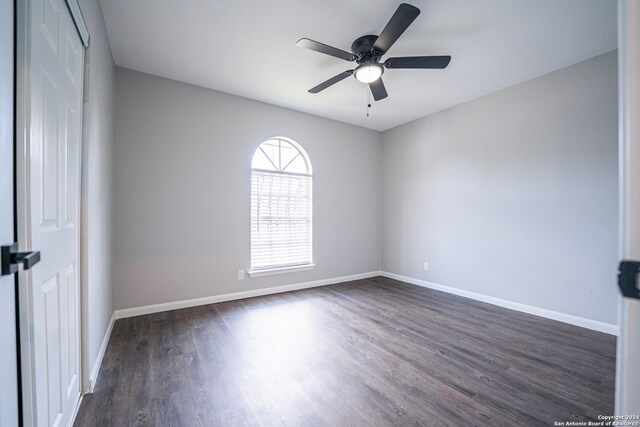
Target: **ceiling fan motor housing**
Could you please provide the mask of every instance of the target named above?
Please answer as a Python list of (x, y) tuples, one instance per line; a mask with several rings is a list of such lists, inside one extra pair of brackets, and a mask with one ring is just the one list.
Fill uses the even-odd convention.
[(377, 62), (382, 55), (374, 51), (373, 48), (375, 42), (379, 37), (376, 35), (367, 35), (360, 37), (354, 41), (351, 47), (352, 52), (356, 57), (355, 61), (359, 64), (366, 62)]

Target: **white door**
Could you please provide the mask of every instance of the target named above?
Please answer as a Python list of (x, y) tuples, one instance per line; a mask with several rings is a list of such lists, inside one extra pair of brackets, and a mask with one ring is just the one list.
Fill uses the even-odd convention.
[(24, 0), (18, 2), (18, 128), (21, 133), (18, 139), (18, 229), (20, 248), (41, 251), (41, 262), (31, 270), (20, 274), (20, 297), (25, 425), (66, 426), (71, 422), (80, 395), (79, 314), (79, 188), (84, 48), (65, 0)]
[[(618, 0), (619, 38), (618, 42), (619, 66), (620, 168), (620, 254), (621, 259), (640, 260), (640, 0)], [(616, 415), (640, 415), (640, 299), (621, 298), (619, 312), (620, 334), (618, 340), (616, 390)]]

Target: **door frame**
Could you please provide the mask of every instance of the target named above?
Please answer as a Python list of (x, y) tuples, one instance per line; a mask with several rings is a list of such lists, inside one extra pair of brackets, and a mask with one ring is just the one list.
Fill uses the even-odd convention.
[[(21, 250), (34, 249), (29, 246), (31, 239), (29, 226), (30, 202), (30, 163), (28, 145), (30, 141), (31, 80), (30, 69), (30, 40), (31, 22), (29, 14), (30, 0), (16, 1), (15, 20), (15, 98), (15, 171), (16, 211), (15, 219), (17, 232), (16, 239)], [(34, 368), (35, 358), (33, 346), (34, 339), (32, 327), (33, 311), (31, 304), (31, 289), (27, 284), (31, 283), (31, 270), (21, 270), (18, 274), (18, 281), (20, 352), (20, 371), (22, 394), (22, 413), (24, 426), (37, 426)], [(79, 295), (77, 308), (78, 332), (77, 340), (78, 348), (80, 398), (76, 404), (71, 420), (74, 420), (82, 397), (84, 379), (82, 361), (82, 296), (83, 290), (81, 263), (82, 254), (81, 235), (82, 230), (81, 215), (77, 216), (78, 235), (78, 254), (77, 271)], [(65, 0), (68, 12), (74, 23), (86, 54), (89, 43), (89, 33), (77, 0)], [(81, 128), (78, 153), (81, 171), (83, 141)], [(80, 214), (82, 204), (81, 193), (78, 190), (77, 206)], [(84, 127), (82, 115), (80, 120)], [(81, 174), (77, 178), (80, 183)], [(85, 79), (84, 84), (89, 84)]]
[[(15, 126), (16, 76), (16, 39), (15, 35), (16, 21), (16, 0), (8, 0), (0, 5), (0, 26), (2, 30), (0, 45), (0, 79), (2, 79), (0, 90), (0, 146), (0, 210), (2, 214), (0, 221), (0, 244), (7, 245), (15, 242), (16, 230), (15, 212), (16, 208), (15, 173), (15, 143), (16, 139)], [(8, 347), (2, 348), (0, 382), (0, 425), (8, 424), (22, 425), (22, 410), (18, 311), (17, 274), (0, 275), (0, 298), (2, 298), (3, 321), (8, 321), (2, 334), (2, 342)], [(13, 341), (10, 348), (8, 339), (10, 335)]]
[[(640, 260), (640, 77), (640, 9), (640, 0), (618, 0), (618, 88), (619, 146), (619, 260), (627, 259)], [(640, 300), (620, 296), (618, 314), (619, 335), (617, 341), (615, 415), (640, 415), (640, 343)]]
[[(26, 1), (17, 1), (16, 6), (16, 19), (15, 23), (16, 45), (16, 89), (15, 116), (16, 126), (15, 157), (16, 225), (17, 231), (16, 240), (20, 248), (26, 251), (28, 238), (25, 217), (27, 199), (25, 193), (29, 185), (29, 175), (22, 166), (25, 161), (25, 149), (29, 141), (28, 130), (30, 103), (27, 60), (29, 56), (28, 35), (30, 26), (27, 11)], [(34, 426), (36, 422), (35, 417), (35, 397), (32, 368), (34, 357), (31, 343), (33, 340), (29, 321), (32, 313), (30, 305), (30, 293), (28, 287), (23, 285), (30, 282), (29, 277), (30, 271), (20, 271), (18, 275), (18, 282), (20, 345), (23, 422), (25, 426)]]

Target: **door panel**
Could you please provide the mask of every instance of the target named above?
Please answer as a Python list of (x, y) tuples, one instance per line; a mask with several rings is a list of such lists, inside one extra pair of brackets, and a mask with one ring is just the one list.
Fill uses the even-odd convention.
[(78, 202), (76, 193), (74, 189), (78, 181), (76, 168), (78, 161), (78, 155), (77, 151), (78, 147), (78, 137), (76, 128), (74, 125), (78, 120), (78, 114), (71, 104), (67, 102), (65, 106), (65, 133), (64, 146), (65, 172), (64, 193), (66, 197), (65, 212), (64, 218), (66, 227), (74, 227), (75, 213)]
[(56, 228), (57, 210), (57, 205), (58, 197), (57, 193), (58, 183), (58, 126), (59, 122), (58, 117), (58, 88), (53, 77), (48, 73), (44, 67), (41, 67), (42, 93), (40, 98), (42, 106), (42, 144), (40, 145), (42, 152), (42, 161), (40, 162), (42, 182), (42, 219), (41, 224), (43, 228)]
[(35, 6), (38, 7), (42, 7), (42, 13), (41, 30), (45, 40), (48, 44), (53, 54), (57, 55), (58, 38), (59, 12), (59, 8), (53, 0), (46, 0), (40, 5)]
[(61, 386), (59, 367), (61, 362), (60, 357), (60, 351), (61, 349), (59, 335), (60, 331), (58, 321), (59, 317), (59, 296), (58, 275), (56, 275), (43, 283), (41, 291), (44, 299), (43, 327), (45, 335), (43, 351), (46, 356), (46, 373), (41, 380), (43, 384), (46, 383), (48, 407), (48, 420), (45, 425), (59, 425), (59, 418), (62, 414), (62, 397), (60, 392)]
[[(73, 308), (77, 306), (78, 299), (76, 293), (77, 288), (75, 282), (76, 273), (73, 265), (70, 265), (65, 271), (65, 277), (63, 281), (61, 301), (61, 306), (65, 307), (62, 311), (67, 313), (67, 320), (68, 326), (66, 329), (66, 334), (63, 339), (64, 343), (62, 349), (66, 350), (78, 347), (77, 341), (77, 337), (71, 332), (77, 330), (77, 318), (74, 314)], [(72, 397), (73, 389), (73, 385), (79, 383), (79, 373), (76, 368), (78, 365), (76, 352), (65, 351), (63, 358), (62, 372), (63, 384), (67, 384), (66, 395), (67, 398)]]
[(19, 171), (23, 172), (27, 185), (23, 187), (25, 203), (18, 209), (25, 223), (21, 241), (26, 248), (41, 250), (41, 262), (29, 272), (23, 272), (20, 277), (28, 289), (21, 293), (21, 300), (28, 309), (28, 318), (32, 326), (30, 340), (30, 380), (28, 385), (36, 418), (28, 423), (40, 426), (69, 426), (80, 397), (79, 360), (79, 291), (78, 287), (79, 231), (77, 220), (79, 216), (80, 167), (83, 61), (83, 46), (64, 0), (29, 0), (23, 3), (26, 27), (24, 47), (27, 79), (24, 84), (28, 104), (24, 106), (26, 136), (24, 142), (24, 157), (18, 159)]

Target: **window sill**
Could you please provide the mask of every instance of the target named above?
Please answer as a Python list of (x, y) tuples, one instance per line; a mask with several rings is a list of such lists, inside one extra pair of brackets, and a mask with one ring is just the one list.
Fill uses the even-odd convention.
[(315, 264), (307, 264), (305, 265), (276, 268), (267, 269), (259, 270), (252, 270), (248, 271), (248, 275), (252, 278), (254, 277), (258, 277), (274, 275), (305, 271), (311, 270), (315, 269)]

